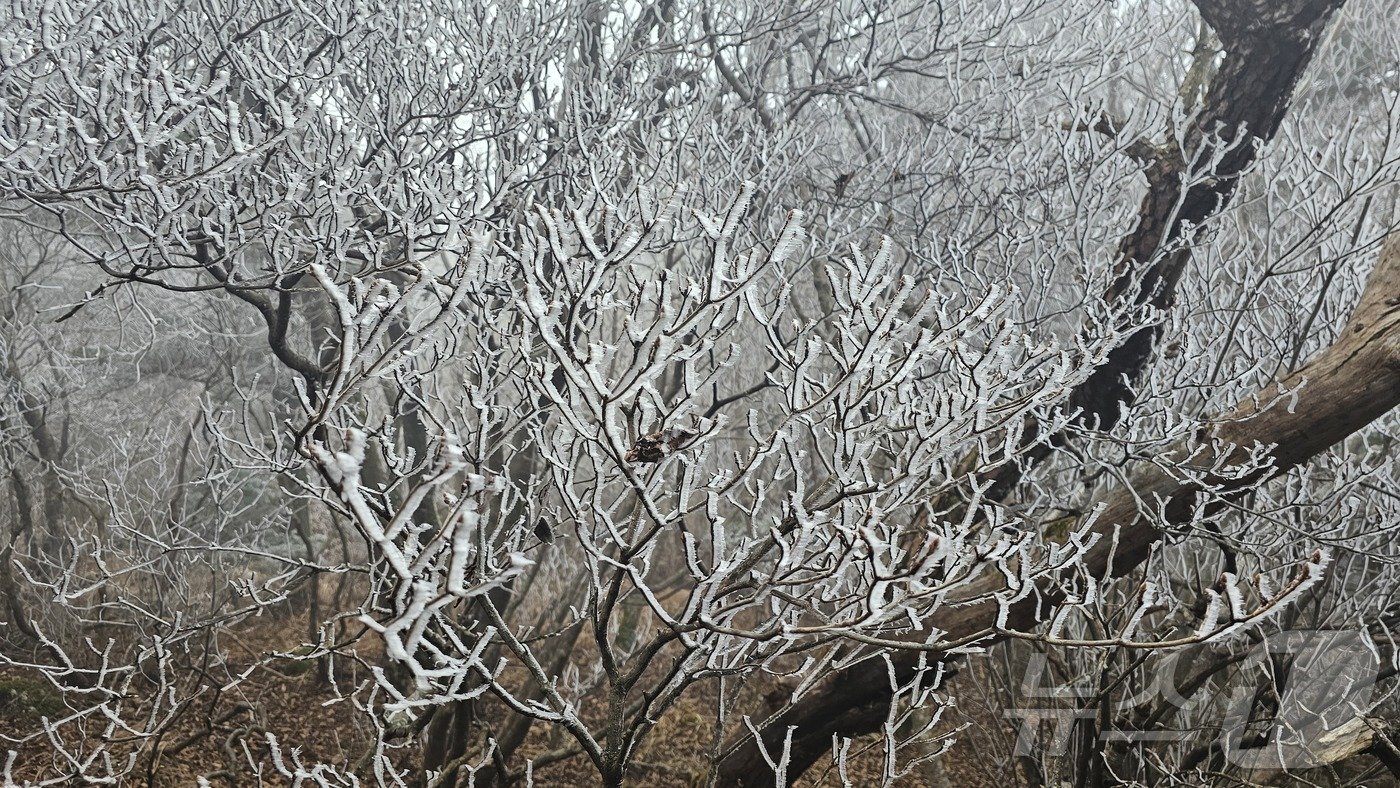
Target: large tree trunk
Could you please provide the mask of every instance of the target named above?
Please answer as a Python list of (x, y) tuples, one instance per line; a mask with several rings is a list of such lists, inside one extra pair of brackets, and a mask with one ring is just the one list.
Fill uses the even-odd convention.
[[(1321, 41), (1326, 23), (1345, 0), (1196, 0), (1201, 13), (1219, 37), (1225, 49), (1224, 59), (1212, 80), (1203, 107), (1184, 134), (1182, 150), (1153, 148), (1146, 172), (1149, 188), (1140, 208), (1138, 224), (1120, 243), (1120, 270), (1109, 294), (1111, 300), (1128, 300), (1162, 309), (1174, 304), (1176, 288), (1190, 260), (1190, 246), (1201, 226), (1231, 200), (1243, 175), (1278, 130), (1296, 86)], [(1084, 409), (1082, 418), (1108, 426), (1118, 420), (1122, 403), (1131, 403), (1133, 385), (1146, 370), (1159, 329), (1155, 326), (1138, 331), (1111, 353), (1108, 360), (1071, 398), (1071, 405)]]
[[(1175, 304), (1177, 287), (1191, 259), (1191, 246), (1203, 225), (1231, 201), (1241, 179), (1279, 129), (1295, 89), (1322, 38), (1328, 20), (1346, 0), (1196, 0), (1202, 16), (1220, 38), (1226, 55), (1210, 82), (1202, 108), (1182, 135), (1182, 148), (1155, 145), (1143, 139), (1130, 143), (1124, 151), (1144, 161), (1148, 185), (1135, 227), (1119, 242), (1119, 270), (1105, 299), (1119, 306), (1131, 304), (1165, 310)], [(1068, 405), (1080, 422), (1106, 429), (1117, 423), (1148, 367), (1160, 333), (1159, 323), (1135, 331), (1071, 394)], [(995, 473), (989, 496), (1002, 499), (1019, 481), (1024, 464), (1040, 460), (1050, 451), (1052, 442), (1039, 442), (1027, 450), (1021, 462), (1008, 464)], [(1093, 128), (1098, 131), (1118, 135), (1118, 122), (1105, 116)], [(1028, 447), (1035, 436), (1034, 424), (1026, 431)]]
[[(1149, 188), (1136, 229), (1122, 241), (1123, 271), (1110, 296), (1167, 307), (1187, 263), (1194, 229), (1231, 199), (1239, 178), (1279, 126), (1292, 91), (1314, 51), (1328, 18), (1343, 0), (1293, 0), (1286, 2), (1200, 0), (1201, 13), (1223, 40), (1228, 51), (1181, 159), (1158, 153), (1149, 169)], [(1272, 468), (1238, 479), (1219, 479), (1216, 490), (1243, 490), (1305, 462), (1400, 404), (1400, 237), (1391, 238), (1352, 317), (1336, 343), (1305, 366), (1224, 417), (1201, 442), (1232, 455), (1256, 444), (1271, 445)], [(875, 732), (886, 721), (891, 695), (890, 676), (884, 661), (874, 660), (843, 672), (775, 718), (755, 736), (745, 734), (730, 746), (720, 768), (723, 786), (771, 785), (773, 776), (759, 748), (778, 754), (791, 728), (788, 780), (793, 781), (830, 749), (833, 735), (849, 737)], [(1087, 570), (1101, 576), (1120, 576), (1141, 564), (1162, 534), (1139, 515), (1139, 500), (1160, 500), (1167, 523), (1188, 521), (1201, 487), (1151, 466), (1103, 501), (1105, 507), (1094, 531), (1104, 537), (1087, 556)], [(1070, 399), (1103, 426), (1114, 422), (1146, 368), (1157, 336), (1154, 328), (1133, 335)], [(996, 605), (989, 602), (955, 609), (931, 623), (950, 641), (983, 634), (995, 640)], [(1192, 159), (1207, 158), (1206, 147), (1230, 146), (1214, 169), (1214, 176), (1180, 193)], [(896, 678), (903, 683), (914, 677), (927, 653), (913, 651), (893, 656)], [(1036, 602), (1013, 609), (1007, 628), (1028, 630), (1038, 622)], [(1305, 382), (1292, 407), (1258, 408), (1277, 393)], [(1002, 495), (1019, 479), (1015, 474), (997, 480)], [(1193, 465), (1211, 459), (1209, 451), (1191, 456)], [(930, 633), (924, 630), (908, 636), (917, 643)]]

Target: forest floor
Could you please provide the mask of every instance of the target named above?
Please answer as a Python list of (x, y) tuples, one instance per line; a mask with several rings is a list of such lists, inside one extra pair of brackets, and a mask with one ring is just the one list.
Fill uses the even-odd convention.
[[(343, 696), (319, 674), (317, 662), (263, 657), (295, 648), (302, 640), (294, 622), (255, 618), (222, 635), (232, 664), (218, 668), (219, 674), (246, 672), (236, 664), (259, 665), (227, 690), (201, 692), (160, 733), (158, 760), (143, 754), (122, 784), (160, 788), (201, 785), (232, 786), (288, 785), (290, 780), (276, 769), (269, 738), (279, 742), (284, 765), (325, 763), (358, 773), (364, 785), (376, 784), (364, 766), (372, 737), (366, 716), (355, 708), (357, 698)], [(56, 726), (55, 739), (31, 736), (43, 718), (62, 719), (68, 712), (56, 691), (14, 668), (0, 670), (0, 752), (16, 750), (10, 777), (20, 785), (52, 779), (73, 769), (56, 744), (81, 759), (103, 735), (99, 721)], [(629, 783), (650, 788), (691, 788), (705, 783), (705, 754), (711, 743), (710, 711), (714, 700), (700, 691), (687, 694), (665, 715), (641, 748)], [(934, 765), (920, 763), (890, 785), (900, 788), (974, 788), (1005, 785), (1004, 768), (995, 768), (983, 737), (958, 736), (959, 742)], [(844, 784), (860, 787), (881, 785), (882, 758), (877, 739), (853, 742)], [(534, 786), (569, 788), (598, 785), (592, 766), (581, 756), (534, 771)], [(842, 777), (828, 760), (811, 768), (799, 786), (842, 786)], [(339, 687), (363, 685), (368, 673), (352, 661), (336, 668)], [(533, 732), (520, 753), (527, 757), (556, 748), (561, 742)], [(416, 757), (412, 743), (406, 743), (391, 754), (395, 761), (409, 766)], [(988, 711), (972, 729), (1006, 726)], [(939, 730), (963, 727), (953, 714), (947, 714)], [(118, 729), (106, 732), (114, 744), (131, 735)]]

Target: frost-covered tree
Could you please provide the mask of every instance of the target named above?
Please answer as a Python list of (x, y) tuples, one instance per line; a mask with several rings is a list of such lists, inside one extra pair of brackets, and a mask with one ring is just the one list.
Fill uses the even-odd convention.
[[(459, 786), (562, 781), (566, 769), (589, 769), (588, 784), (786, 785), (819, 768), (846, 785), (927, 777), (959, 734), (959, 692), (1049, 653), (1063, 682), (1092, 673), (1100, 706), (1160, 662), (1188, 653), (1217, 668), (1183, 692), (1255, 685), (1225, 671), (1254, 643), (1300, 625), (1363, 634), (1377, 677), (1394, 665), (1394, 413), (1400, 394), (1400, 242), (1396, 233), (1397, 31), (1382, 0), (803, 2), (290, 3), (31, 2), (0, 16), (0, 173), (11, 245), (3, 265), (0, 454), (7, 475), (0, 678), (28, 682), (56, 701), (13, 740), (9, 779), (44, 784), (150, 778), (202, 740), (224, 737), (223, 760), (202, 781)], [(1218, 726), (1222, 711), (1147, 705), (1079, 718), (1072, 753), (1011, 762), (1024, 780), (1256, 780), (1260, 766), (1219, 768), (1210, 736), (1109, 748), (1103, 734), (1154, 725)], [(311, 664), (327, 706), (355, 710), (338, 753), (311, 749), (238, 694), (256, 671)], [(1316, 765), (1381, 750), (1395, 721), (1380, 695), (1342, 720), (1350, 736)], [(259, 616), (297, 621), (299, 639), (249, 653), (237, 634)]]

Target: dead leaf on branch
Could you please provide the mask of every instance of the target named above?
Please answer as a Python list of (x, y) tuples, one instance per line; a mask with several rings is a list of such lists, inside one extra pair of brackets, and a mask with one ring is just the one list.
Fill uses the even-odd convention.
[(657, 463), (666, 456), (687, 446), (697, 437), (698, 431), (682, 428), (667, 428), (662, 430), (649, 433), (638, 438), (624, 456), (624, 460), (630, 463)]

